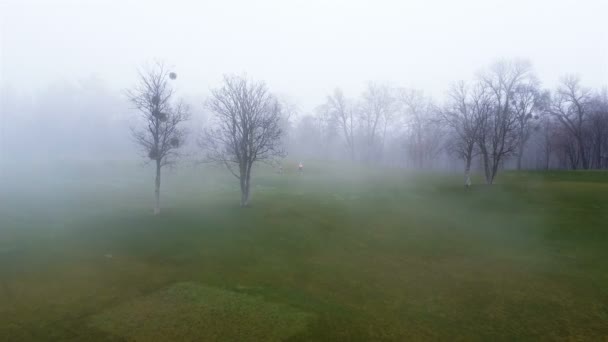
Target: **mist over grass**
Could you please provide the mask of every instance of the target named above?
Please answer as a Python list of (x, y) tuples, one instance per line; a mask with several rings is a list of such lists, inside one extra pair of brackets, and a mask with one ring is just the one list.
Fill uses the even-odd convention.
[(322, 1), (148, 1), (0, 0), (0, 341), (40, 341), (512, 341), (531, 340), (608, 341), (608, 51), (607, 0)]
[[(304, 174), (298, 174), (296, 161), (284, 162), (284, 173), (263, 164), (255, 170), (251, 208), (239, 208), (238, 180), (219, 168), (185, 163), (166, 172), (162, 193), (163, 213), (153, 217), (153, 169), (134, 161), (105, 162), (34, 163), (3, 167), (0, 198), (0, 336), (15, 340), (104, 340), (125, 338), (124, 327), (111, 319), (114, 311), (138, 320), (140, 303), (152, 311), (171, 303), (173, 310), (185, 310), (178, 297), (162, 297), (167, 290), (182, 282), (203, 285), (205, 296), (221, 296), (214, 300), (242, 301), (243, 309), (251, 302), (308, 317), (303, 331), (300, 324), (292, 340), (499, 339), (574, 339), (597, 340), (608, 335), (606, 325), (608, 257), (607, 219), (608, 179), (606, 172), (505, 172), (494, 186), (476, 185), (465, 191), (460, 175), (407, 172), (403, 170), (304, 160)], [(195, 339), (197, 330), (184, 331), (183, 325), (164, 322), (165, 335)], [(151, 330), (143, 325), (140, 332), (129, 330), (133, 340), (144, 340)], [(246, 326), (259, 332), (273, 328), (271, 320)], [(225, 308), (225, 317), (240, 317), (239, 305)], [(218, 331), (228, 328), (234, 321), (217, 319)], [(102, 330), (95, 317), (106, 317)]]

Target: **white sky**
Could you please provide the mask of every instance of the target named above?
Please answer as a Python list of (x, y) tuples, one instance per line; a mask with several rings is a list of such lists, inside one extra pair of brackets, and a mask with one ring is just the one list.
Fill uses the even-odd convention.
[(265, 80), (273, 91), (286, 95), (306, 111), (321, 103), (334, 87), (341, 86), (349, 96), (358, 95), (367, 80), (420, 88), (440, 98), (451, 82), (472, 77), (476, 71), (499, 58), (521, 57), (530, 59), (545, 86), (552, 87), (560, 76), (566, 73), (579, 73), (586, 85), (596, 87), (608, 84), (608, 0), (569, 0), (363, 1), (349, 0), (199, 1), (147, 1), (143, 0), (101, 1), (65, 1), (0, 0), (0, 82), (25, 92), (45, 87), (60, 80), (74, 81), (96, 75), (118, 91), (134, 83), (136, 67), (157, 58), (176, 66), (180, 91), (190, 94), (203, 94), (218, 84), (223, 73), (247, 72), (252, 77)]

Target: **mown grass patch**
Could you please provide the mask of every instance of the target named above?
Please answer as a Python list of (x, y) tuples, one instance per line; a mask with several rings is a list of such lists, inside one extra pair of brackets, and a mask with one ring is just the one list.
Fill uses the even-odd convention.
[(90, 321), (91, 326), (112, 335), (131, 341), (252, 341), (283, 341), (306, 331), (314, 316), (289, 306), (266, 301), (262, 298), (232, 291), (185, 282), (172, 285), (164, 290), (141, 297), (117, 306), (92, 317)]

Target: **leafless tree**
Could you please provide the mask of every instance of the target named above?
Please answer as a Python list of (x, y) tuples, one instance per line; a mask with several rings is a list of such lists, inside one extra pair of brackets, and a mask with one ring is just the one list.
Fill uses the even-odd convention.
[(355, 161), (355, 141), (356, 119), (355, 111), (352, 104), (345, 97), (341, 89), (336, 88), (332, 96), (328, 96), (325, 106), (328, 111), (335, 119), (338, 126), (341, 130), (347, 145), (350, 155), (351, 161)]
[(244, 207), (249, 205), (250, 195), (251, 174), (254, 164), (259, 161), (270, 162), (285, 155), (281, 142), (283, 131), (281, 127), (282, 119), (282, 109), (278, 100), (269, 91), (265, 83), (252, 81), (245, 76), (234, 76), (224, 76), (224, 83), (222, 87), (213, 90), (210, 98), (207, 103), (207, 107), (214, 115), (212, 125), (205, 130), (199, 143), (206, 153), (206, 160), (223, 164), (240, 181), (241, 195), (240, 205)]
[(550, 116), (541, 116), (538, 131), (541, 138), (537, 140), (541, 151), (542, 157), (542, 169), (549, 170), (551, 163), (551, 158), (557, 145), (557, 138), (558, 130), (554, 121)]
[[(387, 127), (394, 111), (394, 97), (390, 87), (369, 82), (365, 91), (362, 97), (362, 102), (360, 108), (361, 123), (364, 131), (364, 137), (366, 144), (365, 159), (370, 162), (373, 158), (372, 156), (381, 156), (378, 150), (383, 146), (379, 146), (379, 134), (383, 134), (382, 139), (384, 139)], [(384, 125), (384, 132), (380, 132), (382, 122)]]
[(471, 186), (471, 163), (476, 154), (475, 146), (478, 140), (478, 135), (481, 128), (481, 118), (485, 117), (486, 113), (490, 109), (489, 102), (482, 88), (471, 90), (469, 86), (464, 82), (460, 82), (453, 85), (448, 94), (448, 101), (441, 113), (442, 120), (452, 131), (452, 136), (448, 143), (448, 150), (456, 155), (464, 161), (465, 165), (465, 187)]
[(516, 154), (517, 160), (516, 169), (521, 171), (522, 165), (522, 160), (526, 144), (530, 137), (531, 132), (538, 124), (538, 122), (548, 103), (549, 93), (540, 91), (539, 82), (535, 77), (529, 77), (527, 80), (516, 86), (511, 103), (515, 116), (517, 129), (517, 149)]
[(135, 141), (141, 148), (147, 157), (156, 164), (155, 191), (155, 203), (154, 214), (160, 214), (160, 201), (161, 167), (173, 163), (178, 155), (179, 148), (184, 144), (186, 136), (186, 130), (182, 127), (184, 122), (189, 119), (189, 108), (181, 102), (173, 103), (174, 92), (169, 82), (176, 78), (176, 74), (172, 72), (162, 63), (156, 63), (153, 67), (140, 70), (138, 84), (126, 92), (130, 101), (138, 111), (140, 115), (140, 124), (132, 128), (132, 135)]
[(301, 109), (288, 98), (284, 97), (279, 97), (278, 100), (282, 110), (281, 121), (280, 125), (283, 132), (281, 139), (283, 145), (287, 145), (291, 129), (292, 129), (292, 122), (293, 118), (297, 116)]
[[(560, 85), (554, 95), (549, 112), (558, 120), (573, 138), (575, 143), (579, 158), (578, 158), (583, 169), (589, 169), (589, 164), (588, 155), (585, 144), (585, 124), (588, 119), (592, 96), (591, 90), (580, 85), (580, 80), (577, 76), (568, 75), (563, 78)], [(574, 168), (578, 167), (579, 161), (576, 164), (572, 164)]]
[(406, 127), (407, 132), (406, 145), (408, 149), (415, 166), (420, 169), (424, 168), (436, 157), (440, 150), (442, 142), (440, 122), (436, 116), (438, 110), (429, 97), (428, 99), (421, 90), (400, 88), (397, 92), (397, 97)]
[(601, 93), (594, 96), (590, 108), (588, 131), (590, 150), (590, 167), (598, 169), (608, 167), (606, 164), (608, 161), (608, 94), (605, 90), (604, 93)]
[(300, 115), (294, 128), (294, 144), (291, 151), (296, 155), (304, 157), (311, 157), (325, 159), (331, 158), (333, 150), (334, 143), (339, 134), (335, 118), (327, 106), (324, 104), (316, 107), (312, 113)]
[(482, 119), (482, 126), (478, 135), (478, 143), (483, 160), (486, 183), (492, 184), (504, 159), (516, 151), (518, 144), (517, 119), (513, 105), (516, 89), (533, 77), (530, 64), (525, 61), (517, 60), (513, 61), (501, 61), (496, 63), (479, 76), (480, 85), (484, 87), (492, 102), (492, 110)]
[(580, 151), (577, 145), (577, 142), (573, 135), (565, 129), (556, 130), (554, 138), (555, 142), (556, 150), (560, 167), (561, 168), (577, 169), (580, 162)]

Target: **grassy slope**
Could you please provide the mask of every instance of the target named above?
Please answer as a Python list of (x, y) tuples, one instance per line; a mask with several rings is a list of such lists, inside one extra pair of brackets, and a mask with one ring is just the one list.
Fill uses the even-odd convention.
[[(468, 192), (461, 188), (460, 178), (438, 175), (405, 175), (399, 171), (362, 170), (346, 174), (337, 167), (309, 167), (301, 177), (290, 167), (283, 176), (262, 170), (256, 179), (252, 208), (238, 209), (237, 183), (227, 176), (220, 176), (213, 170), (188, 169), (170, 172), (164, 185), (165, 210), (160, 217), (151, 217), (152, 187), (150, 170), (126, 167), (122, 164), (89, 164), (49, 171), (42, 165), (20, 173), (4, 172), (0, 201), (0, 339), (6, 335), (11, 340), (121, 340), (89, 324), (92, 317), (140, 297), (155, 294), (177, 282), (190, 282), (246, 295), (312, 315), (316, 319), (291, 340), (330, 340), (477, 339), (481, 340), (564, 339), (602, 340), (608, 337), (608, 174), (603, 172), (512, 173), (503, 175), (493, 187), (475, 186)], [(240, 324), (227, 319), (216, 324)]]

